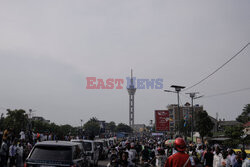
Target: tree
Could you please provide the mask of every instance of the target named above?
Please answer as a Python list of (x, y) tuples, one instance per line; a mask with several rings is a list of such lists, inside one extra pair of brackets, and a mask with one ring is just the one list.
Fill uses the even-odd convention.
[(48, 132), (50, 128), (50, 124), (49, 123), (37, 120), (33, 120), (35, 121), (32, 121), (32, 125), (34, 133), (35, 132), (44, 133), (44, 132)]
[(5, 121), (4, 114), (2, 112), (0, 119), (0, 131), (5, 129), (4, 124), (4, 119)]
[(133, 132), (133, 129), (129, 126), (125, 124), (121, 123), (117, 125), (116, 130), (118, 132), (125, 132), (129, 133)]
[(214, 124), (210, 118), (209, 117), (206, 111), (199, 111), (197, 114), (196, 119), (197, 117), (197, 119), (195, 127), (196, 131), (198, 131), (202, 139), (203, 142), (203, 138), (208, 135), (211, 136), (211, 131), (214, 125)]
[(245, 105), (245, 107), (243, 109), (243, 113), (242, 111), (241, 115), (239, 115), (236, 119), (237, 121), (243, 123), (244, 124), (250, 121), (250, 104), (249, 104)]
[(13, 110), (7, 109), (7, 115), (5, 119), (4, 120), (4, 124), (6, 128), (10, 128), (14, 135), (17, 136), (20, 132), (22, 130), (26, 129), (28, 122), (28, 116), (25, 111), (21, 109), (17, 110)]
[(88, 138), (95, 139), (93, 138), (97, 135), (99, 135), (100, 131), (100, 126), (98, 120), (94, 117), (92, 118), (87, 122), (84, 124), (84, 128), (85, 132), (86, 135), (90, 137)]
[(111, 130), (109, 131), (111, 132), (115, 132), (116, 128), (116, 126), (115, 122), (111, 121), (111, 122), (107, 124), (107, 129)]
[(243, 131), (244, 127), (242, 126), (229, 126), (231, 127), (226, 127), (225, 131), (225, 135), (231, 139), (226, 141), (225, 140), (224, 144), (230, 147), (235, 148), (240, 144), (242, 143), (241, 141), (241, 139), (242, 141), (241, 136), (243, 136), (244, 132)]

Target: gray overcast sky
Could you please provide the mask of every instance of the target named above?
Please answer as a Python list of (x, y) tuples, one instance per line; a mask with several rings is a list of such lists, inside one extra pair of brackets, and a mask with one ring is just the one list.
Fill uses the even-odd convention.
[[(164, 89), (168, 89), (173, 84), (190, 86), (206, 76), (226, 61), (250, 41), (250, 0), (244, 0), (239, 1), (233, 0), (191, 0), (187, 1), (147, 0), (77, 0), (73, 1), (69, 0), (11, 1), (0, 1), (0, 111), (5, 113), (4, 108), (17, 109), (36, 109), (35, 115), (44, 117), (59, 124), (80, 125), (80, 119), (86, 121), (93, 115), (102, 120), (128, 123), (128, 94), (126, 89), (118, 90), (86, 90), (86, 77), (109, 78), (125, 78), (130, 75), (130, 68), (134, 68), (134, 75), (138, 78), (163, 78)], [(250, 87), (250, 46), (225, 67), (203, 83), (188, 91), (197, 91), (204, 95), (208, 95)], [(135, 123), (143, 123), (148, 124), (150, 119), (154, 119), (154, 109), (165, 109), (167, 105), (177, 102), (176, 94), (166, 93), (161, 90), (137, 90), (135, 98)], [(244, 105), (250, 103), (250, 90), (229, 95), (197, 99), (194, 103), (199, 103), (213, 117), (218, 112), (220, 118), (233, 119), (242, 112)], [(181, 99), (182, 104), (191, 100), (182, 94)]]

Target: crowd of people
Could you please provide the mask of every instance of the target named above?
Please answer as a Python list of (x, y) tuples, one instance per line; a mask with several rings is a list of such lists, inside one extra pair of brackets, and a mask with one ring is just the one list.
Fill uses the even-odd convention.
[[(166, 139), (157, 137), (157, 138), (150, 137), (138, 138), (129, 138), (121, 140), (113, 145), (110, 149), (110, 153), (109, 157), (110, 161), (107, 166), (110, 167), (128, 167), (145, 166), (168, 167), (250, 167), (250, 161), (248, 160), (246, 152), (243, 149), (239, 152), (234, 152), (234, 150), (221, 145), (197, 144), (191, 142), (187, 144), (181, 136), (177, 136), (176, 139), (171, 140), (172, 142), (166, 144)], [(10, 167), (22, 167), (25, 160), (36, 142), (46, 140), (56, 140), (56, 136), (52, 134), (42, 134), (31, 132), (27, 132), (21, 131), (18, 136), (14, 136), (8, 128), (3, 133), (1, 142), (0, 155), (0, 167)], [(63, 140), (70, 140), (71, 136), (65, 136)]]
[[(23, 167), (25, 160), (30, 152), (33, 146), (39, 141), (50, 140), (55, 140), (57, 136), (52, 133), (47, 134), (39, 133), (35, 133), (31, 131), (22, 131), (17, 135), (15, 135), (11, 129), (5, 129), (2, 134), (1, 136), (0, 143), (0, 167), (7, 167), (7, 165), (10, 167)], [(66, 140), (68, 136), (65, 136)]]
[(178, 137), (173, 141), (172, 145), (166, 145), (164, 140), (142, 139), (144, 140), (124, 140), (119, 143), (111, 149), (110, 164), (109, 162), (108, 167), (124, 167), (145, 166), (168, 167), (250, 167), (250, 161), (248, 160), (246, 152), (243, 149), (239, 152), (234, 152), (234, 150), (229, 148), (223, 147), (217, 144), (215, 145), (205, 145), (201, 144), (197, 145), (191, 142), (188, 145), (182, 138)]

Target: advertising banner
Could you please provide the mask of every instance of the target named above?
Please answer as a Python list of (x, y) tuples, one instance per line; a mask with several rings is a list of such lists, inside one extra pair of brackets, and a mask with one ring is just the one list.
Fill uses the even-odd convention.
[(169, 111), (167, 110), (155, 110), (155, 121), (156, 131), (169, 131)]

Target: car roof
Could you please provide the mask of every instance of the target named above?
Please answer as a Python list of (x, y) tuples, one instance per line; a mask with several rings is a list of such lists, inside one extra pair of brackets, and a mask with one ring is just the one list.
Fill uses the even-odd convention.
[(87, 140), (79, 139), (72, 139), (71, 142), (96, 142), (92, 140)]
[(52, 146), (74, 146), (80, 144), (78, 143), (67, 141), (43, 141), (41, 142), (36, 143), (35, 147), (36, 146), (45, 146), (43, 145), (49, 146), (47, 145)]

